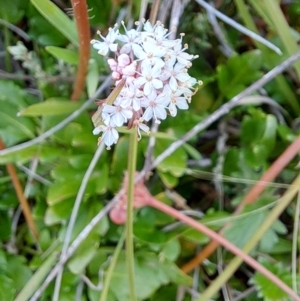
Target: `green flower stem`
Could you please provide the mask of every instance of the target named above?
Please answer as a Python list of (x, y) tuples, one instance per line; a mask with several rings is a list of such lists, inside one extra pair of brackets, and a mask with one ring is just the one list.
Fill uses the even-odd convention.
[[(255, 247), (262, 237), (271, 226), (278, 218), (279, 216), (285, 209), (299, 191), (300, 183), (300, 174), (289, 188), (284, 195), (273, 209), (260, 227), (260, 230), (256, 232), (244, 247), (242, 251), (247, 254)], [(225, 270), (220, 274), (196, 301), (204, 301), (210, 299), (213, 295), (217, 293), (221, 287), (234, 273), (237, 269), (243, 262), (240, 257), (235, 257), (227, 266)]]
[(114, 269), (117, 263), (118, 258), (120, 254), (125, 238), (125, 230), (122, 234), (116, 247), (113, 254), (111, 263), (110, 264), (106, 274), (104, 284), (101, 293), (99, 301), (106, 301), (109, 289), (110, 284)]
[(128, 177), (127, 208), (126, 231), (126, 257), (128, 276), (129, 281), (130, 299), (132, 301), (137, 301), (136, 294), (135, 286), (134, 267), (134, 258), (133, 235), (133, 212), (134, 190), (134, 181), (136, 169), (137, 151), (137, 142), (136, 131), (130, 134), (129, 148), (128, 157)]

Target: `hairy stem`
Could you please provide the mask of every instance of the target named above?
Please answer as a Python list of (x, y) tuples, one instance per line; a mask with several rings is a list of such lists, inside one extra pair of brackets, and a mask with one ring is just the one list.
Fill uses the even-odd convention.
[(86, 0), (71, 0), (75, 19), (77, 27), (79, 40), (79, 64), (75, 82), (74, 83), (72, 95), (70, 100), (74, 101), (78, 100), (83, 91), (85, 80), (86, 73), (87, 71), (90, 54), (90, 39), (91, 41), (89, 23), (87, 7)]

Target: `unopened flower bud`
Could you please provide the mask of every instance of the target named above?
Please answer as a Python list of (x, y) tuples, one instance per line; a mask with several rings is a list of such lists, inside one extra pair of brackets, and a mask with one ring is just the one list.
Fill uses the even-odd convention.
[(120, 68), (123, 68), (130, 64), (130, 59), (128, 55), (124, 53), (122, 54), (118, 57), (118, 64)]
[(114, 71), (113, 73), (112, 71), (112, 77), (114, 80), (118, 80), (121, 79), (121, 74), (118, 72)]
[(111, 70), (114, 71), (118, 70), (117, 69), (117, 65), (118, 65), (116, 60), (114, 59), (108, 59), (107, 61)]
[(136, 62), (134, 62), (124, 68), (123, 69), (122, 71), (123, 75), (130, 76), (134, 76), (136, 71)]

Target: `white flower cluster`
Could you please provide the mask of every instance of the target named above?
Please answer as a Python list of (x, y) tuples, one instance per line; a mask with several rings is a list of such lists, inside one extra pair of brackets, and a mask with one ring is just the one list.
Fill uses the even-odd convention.
[(178, 109), (186, 110), (192, 97), (198, 89), (193, 88), (197, 83), (196, 79), (190, 76), (187, 71), (192, 65), (190, 61), (198, 57), (185, 52), (188, 47), (187, 43), (182, 46), (182, 33), (180, 39), (170, 40), (168, 30), (158, 21), (153, 27), (149, 21), (140, 23), (136, 21), (137, 29), (127, 30), (122, 21), (125, 33), (121, 34), (116, 23), (115, 28), (110, 28), (106, 38), (98, 32), (103, 41), (92, 40), (93, 47), (98, 50), (99, 54), (105, 56), (112, 53), (113, 58), (106, 58), (112, 73), (112, 77), (117, 86), (121, 81), (125, 82), (124, 86), (112, 104), (107, 104), (104, 100), (99, 108), (100, 122), (92, 132), (96, 135), (102, 132), (102, 136), (99, 141), (103, 140), (108, 149), (117, 142), (119, 135), (116, 128), (128, 123), (128, 127), (135, 127), (140, 140), (140, 130), (149, 133), (149, 127), (144, 123), (154, 118), (157, 123), (166, 118), (168, 113), (172, 116), (176, 116)]

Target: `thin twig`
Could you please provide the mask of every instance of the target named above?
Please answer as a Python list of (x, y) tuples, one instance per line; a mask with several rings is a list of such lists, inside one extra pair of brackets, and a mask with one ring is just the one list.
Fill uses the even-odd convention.
[(39, 136), (31, 140), (15, 146), (1, 150), (0, 151), (0, 157), (11, 153), (25, 149), (41, 142), (51, 136), (58, 131), (64, 128), (65, 126), (76, 118), (88, 108), (96, 99), (109, 85), (111, 80), (108, 76), (105, 81), (102, 84), (97, 90), (93, 96), (89, 98), (86, 102), (84, 102), (82, 106), (71, 114), (65, 119), (49, 130), (45, 132)]
[[(28, 226), (33, 236), (37, 241), (38, 237), (38, 232), (36, 224), (33, 218), (29, 204), (27, 200), (24, 195), (22, 186), (17, 175), (15, 167), (10, 163), (7, 163), (6, 166), (8, 172), (15, 190), (25, 218)], [(5, 146), (4, 142), (0, 139), (0, 150), (4, 150)]]
[(29, 176), (38, 181), (44, 185), (47, 186), (51, 186), (53, 184), (52, 182), (37, 174), (33, 171), (25, 166), (18, 163), (16, 164), (18, 168)]
[[(207, 16), (208, 20), (212, 26), (214, 33), (220, 44), (219, 48), (226, 57), (231, 57), (235, 53), (228, 42), (219, 24), (215, 15), (211, 10), (207, 10)], [(210, 2), (210, 4), (213, 8), (213, 2)]]
[(170, 39), (174, 39), (176, 38), (176, 34), (179, 23), (179, 20), (184, 10), (184, 8), (188, 1), (176, 0), (174, 2), (173, 0), (172, 7), (170, 21), (170, 27), (172, 30), (172, 32), (169, 37)]
[(280, 49), (276, 46), (267, 40), (250, 30), (236, 22), (232, 19), (228, 17), (213, 7), (203, 0), (196, 0), (196, 2), (197, 2), (207, 10), (213, 13), (219, 18), (234, 28), (248, 36), (253, 39), (263, 44), (269, 48), (273, 50), (278, 54), (281, 55), (282, 53)]
[[(78, 214), (79, 210), (88, 182), (95, 167), (104, 149), (104, 143), (101, 143), (97, 149), (89, 165), (83, 178), (78, 192), (76, 198), (72, 211), (64, 240), (61, 254), (60, 259), (65, 256), (70, 243), (72, 234)], [(55, 284), (54, 291), (53, 300), (59, 300), (59, 295), (63, 271), (62, 269), (57, 276)]]
[(150, 23), (153, 25), (155, 24), (156, 20), (160, 5), (160, 0), (154, 0), (152, 6), (149, 19)]
[(14, 32), (26, 41), (29, 42), (31, 39), (23, 30), (16, 26), (2, 19), (0, 19), (0, 24), (5, 26), (10, 29), (10, 30)]

